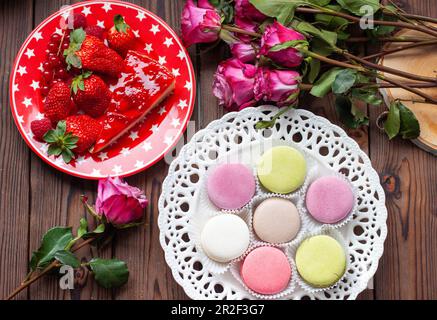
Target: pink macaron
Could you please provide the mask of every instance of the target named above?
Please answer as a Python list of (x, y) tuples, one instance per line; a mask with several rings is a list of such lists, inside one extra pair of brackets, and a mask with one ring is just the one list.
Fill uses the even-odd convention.
[(276, 294), (284, 290), (288, 285), (292, 276), (291, 267), (285, 254), (277, 248), (265, 246), (267, 247), (259, 247), (251, 251), (244, 260), (241, 267), (241, 277), (248, 288), (259, 294), (271, 295)]
[(219, 208), (229, 210), (235, 210), (240, 208), (247, 204), (251, 200), (255, 193), (256, 184), (255, 179), (250, 169), (244, 165), (236, 163), (232, 164), (222, 164), (212, 169), (208, 176), (207, 185), (207, 192), (210, 200)]
[(322, 223), (333, 224), (342, 220), (350, 214), (354, 204), (354, 194), (349, 183), (341, 178), (333, 176), (326, 176), (317, 179), (309, 186), (306, 196), (306, 206), (309, 212), (314, 219)]

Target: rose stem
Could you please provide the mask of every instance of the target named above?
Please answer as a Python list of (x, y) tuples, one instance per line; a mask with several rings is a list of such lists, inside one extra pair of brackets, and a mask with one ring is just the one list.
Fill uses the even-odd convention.
[[(354, 85), (354, 88), (368, 88), (366, 87), (373, 88), (401, 88), (399, 87), (401, 86), (390, 83), (362, 83), (364, 84), (360, 84)], [(412, 88), (430, 88), (437, 87), (437, 83), (402, 83), (402, 84)], [(305, 83), (301, 83), (299, 86), (300, 89), (304, 91), (308, 91), (312, 89), (314, 85), (312, 84)]]
[[(42, 277), (48, 273), (53, 269), (59, 266), (59, 261), (55, 260), (50, 264), (38, 274), (34, 277), (30, 279), (23, 281), (21, 285), (14, 290), (6, 299), (6, 300), (10, 300), (23, 290)], [(72, 252), (76, 251), (95, 240), (95, 237), (87, 239), (73, 249)]]
[(374, 40), (380, 42), (409, 42), (413, 43), (432, 40), (432, 38), (421, 37), (415, 38), (400, 36), (398, 37), (383, 37), (371, 39), (367, 37), (352, 37), (345, 40), (346, 42), (351, 43), (357, 43), (368, 42)]
[(436, 99), (429, 95), (424, 93), (421, 91), (415, 88), (413, 88), (403, 83), (393, 79), (387, 78), (380, 74), (376, 76), (380, 79), (390, 83), (418, 95), (425, 99), (425, 102), (434, 103), (432, 104), (437, 104), (437, 99)]
[(298, 50), (302, 53), (306, 54), (306, 55), (314, 58), (332, 65), (338, 66), (340, 67), (354, 69), (363, 72), (367, 71), (366, 70), (365, 68), (359, 65), (350, 64), (345, 62), (335, 60), (318, 54), (308, 50), (304, 48), (295, 48)]
[(350, 59), (360, 63), (366, 67), (382, 71), (386, 73), (394, 74), (395, 75), (409, 79), (414, 80), (428, 82), (437, 82), (437, 78), (422, 76), (413, 74), (399, 70), (388, 67), (373, 63), (362, 58), (356, 56), (344, 50), (337, 48), (336, 51), (339, 54), (341, 54)]
[(418, 47), (424, 46), (437, 44), (437, 40), (433, 40), (429, 41), (417, 42), (415, 43), (403, 46), (389, 50), (384, 51), (374, 54), (363, 57), (362, 59), (366, 60), (370, 60), (371, 59), (385, 56), (394, 53)]
[(249, 35), (254, 37), (258, 37), (258, 38), (262, 36), (262, 35), (258, 33), (245, 30), (233, 26), (227, 25), (222, 25), (222, 28), (229, 31), (233, 32), (238, 33)]
[[(372, 23), (378, 25), (392, 26), (401, 28), (410, 29), (418, 31), (437, 37), (437, 31), (428, 28), (420, 25), (416, 25), (408, 23), (403, 22), (389, 21), (377, 20), (367, 19), (368, 23), (370, 24)], [(306, 8), (301, 7), (296, 9), (296, 12), (305, 13), (318, 14), (318, 13), (336, 16), (341, 17), (348, 20), (359, 23), (361, 21), (361, 17), (357, 17), (349, 15), (344, 13), (331, 10), (327, 9), (326, 8), (322, 10), (318, 9)]]
[[(394, 12), (388, 9), (387, 8), (387, 7), (382, 5), (383, 13), (388, 15), (395, 16), (401, 15), (403, 17), (409, 19), (417, 20), (421, 22), (426, 21), (424, 22), (429, 22), (437, 24), (437, 19), (430, 17), (419, 15), (414, 14), (410, 14), (406, 12), (395, 3), (391, 0), (389, 0), (389, 3), (394, 6), (397, 10), (399, 12)], [(427, 27), (432, 27), (433, 29), (432, 25)]]

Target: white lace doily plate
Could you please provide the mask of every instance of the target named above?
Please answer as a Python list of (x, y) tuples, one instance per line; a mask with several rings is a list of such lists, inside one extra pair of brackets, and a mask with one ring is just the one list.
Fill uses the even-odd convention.
[(277, 111), (276, 107), (264, 106), (226, 114), (220, 119), (212, 122), (204, 129), (200, 131), (182, 148), (180, 153), (170, 166), (168, 175), (163, 184), (162, 193), (159, 200), (159, 215), (160, 241), (165, 253), (165, 257), (175, 279), (184, 289), (188, 296), (193, 299), (255, 299), (231, 273), (227, 267), (217, 272), (218, 266), (213, 265), (196, 245), (196, 228), (214, 214), (220, 214), (219, 210), (209, 203), (204, 188), (208, 168), (225, 160), (235, 160), (242, 163), (253, 165), (268, 146), (277, 145), (290, 145), (299, 149), (324, 171), (341, 172), (352, 184), (357, 191), (358, 203), (350, 221), (336, 230), (342, 233), (348, 247), (350, 262), (344, 278), (333, 288), (325, 291), (309, 293), (299, 286), (283, 299), (301, 299), (305, 297), (313, 299), (354, 299), (364, 290), (376, 271), (387, 233), (385, 197), (378, 175), (372, 167), (368, 157), (350, 137), (340, 128), (332, 124), (328, 120), (301, 109), (289, 111), (280, 117), (272, 129), (256, 130), (254, 125), (260, 120), (269, 120)]

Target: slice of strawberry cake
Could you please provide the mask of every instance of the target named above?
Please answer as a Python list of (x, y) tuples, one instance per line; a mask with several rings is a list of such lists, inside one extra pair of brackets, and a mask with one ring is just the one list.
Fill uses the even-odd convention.
[(113, 94), (113, 100), (107, 111), (99, 120), (104, 128), (92, 151), (94, 153), (101, 151), (122, 136), (143, 119), (145, 115), (162, 102), (174, 90), (175, 84), (175, 78), (168, 69), (152, 59), (137, 52), (131, 51), (126, 54), (124, 71), (120, 74), (117, 84), (112, 86)]

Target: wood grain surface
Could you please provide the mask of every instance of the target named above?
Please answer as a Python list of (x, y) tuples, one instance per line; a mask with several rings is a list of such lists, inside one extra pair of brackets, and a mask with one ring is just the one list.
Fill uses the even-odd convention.
[[(88, 194), (92, 202), (95, 197), (96, 183), (71, 177), (56, 171), (30, 152), (15, 126), (10, 110), (8, 93), (10, 72), (15, 55), (30, 31), (46, 17), (64, 5), (78, 1), (42, 0), (2, 0), (0, 4), (0, 100), (1, 104), (0, 139), (0, 298), (5, 296), (18, 285), (27, 272), (27, 262), (32, 251), (38, 247), (41, 237), (49, 227), (59, 224), (77, 226), (80, 217), (87, 217), (79, 198), (81, 194)], [(363, 105), (363, 109), (371, 116), (371, 127), (347, 131), (369, 155), (375, 168), (379, 172), (387, 197), (388, 217), (388, 235), (383, 256), (374, 281), (374, 290), (367, 290), (360, 295), (359, 299), (437, 299), (437, 193), (437, 159), (414, 146), (411, 142), (396, 139), (390, 142), (374, 124), (377, 117), (384, 109)], [(127, 261), (130, 271), (129, 281), (124, 287), (114, 290), (107, 290), (97, 287), (84, 269), (76, 272), (76, 290), (62, 291), (54, 278), (47, 277), (16, 297), (21, 299), (187, 299), (186, 295), (173, 279), (164, 259), (164, 255), (159, 243), (159, 231), (157, 225), (157, 204), (163, 180), (169, 167), (162, 161), (148, 170), (129, 178), (128, 182), (144, 189), (150, 202), (147, 212), (147, 224), (143, 228), (133, 231), (120, 233), (111, 245), (98, 254), (105, 257), (116, 257)], [(190, 52), (196, 72), (197, 92), (196, 107), (192, 119), (197, 130), (205, 127), (209, 122), (222, 116), (224, 112), (211, 93), (212, 81), (218, 62), (229, 54), (224, 45), (205, 53), (206, 46), (191, 47)], [(157, 14), (179, 32), (180, 14), (185, 0), (137, 0), (131, 1)], [(331, 98), (320, 100), (308, 98), (302, 104), (308, 109), (327, 118), (335, 123), (339, 123)], [(437, 3), (433, 0), (405, 0), (396, 2), (407, 11), (437, 17)], [(93, 256), (97, 252), (85, 247), (80, 253), (84, 258)]]

